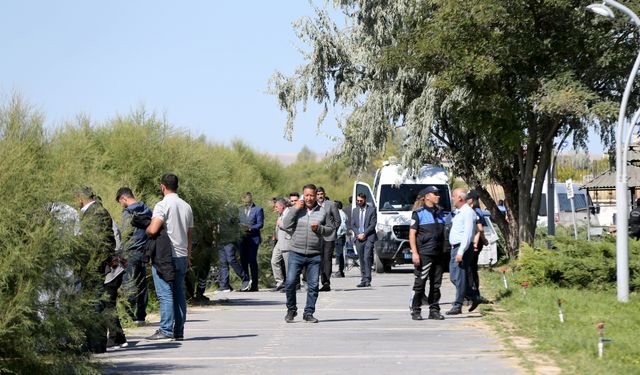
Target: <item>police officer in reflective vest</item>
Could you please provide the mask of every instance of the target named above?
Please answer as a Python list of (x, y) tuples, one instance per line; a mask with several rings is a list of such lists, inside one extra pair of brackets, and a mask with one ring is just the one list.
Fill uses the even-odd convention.
[(443, 272), (442, 262), (441, 258), (443, 254), (445, 220), (443, 212), (437, 207), (440, 199), (440, 191), (434, 186), (428, 186), (418, 193), (423, 196), (424, 205), (413, 212), (410, 226), (409, 239), (413, 263), (415, 267), (414, 273), (415, 277), (411, 301), (411, 316), (413, 320), (422, 320), (421, 309), (427, 278), (429, 282), (429, 291), (427, 297), (430, 312), (427, 319), (441, 320), (445, 319), (440, 312), (439, 300), (441, 295), (440, 290)]

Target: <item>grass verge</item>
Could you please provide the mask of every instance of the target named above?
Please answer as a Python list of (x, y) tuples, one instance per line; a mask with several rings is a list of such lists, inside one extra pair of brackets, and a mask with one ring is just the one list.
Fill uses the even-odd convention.
[[(506, 272), (508, 288), (504, 288), (501, 272), (486, 270), (481, 274), (483, 294), (497, 301), (495, 305), (483, 305), (482, 312), (501, 334), (508, 336), (516, 335), (530, 338), (534, 350), (548, 355), (555, 360), (564, 373), (593, 374), (640, 374), (640, 348), (637, 337), (640, 330), (640, 297), (632, 294), (630, 303), (618, 303), (615, 290), (600, 292), (553, 287), (542, 285), (530, 285), (526, 288), (514, 282), (514, 273)], [(603, 358), (598, 358), (598, 330), (595, 326), (600, 323), (605, 323), (604, 337), (613, 341), (605, 344)], [(531, 363), (527, 363), (526, 355), (519, 355), (525, 367), (533, 372)], [(560, 322), (558, 300), (562, 300), (564, 323)]]

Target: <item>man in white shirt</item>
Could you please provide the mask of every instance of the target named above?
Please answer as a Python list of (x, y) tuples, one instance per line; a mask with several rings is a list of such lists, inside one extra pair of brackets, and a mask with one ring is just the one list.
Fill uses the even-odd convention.
[(192, 230), (194, 225), (192, 208), (177, 195), (178, 183), (178, 177), (174, 174), (164, 174), (161, 179), (160, 187), (164, 197), (162, 201), (158, 202), (154, 208), (151, 222), (146, 230), (147, 236), (154, 237), (164, 225), (172, 245), (172, 254), (175, 276), (173, 282), (167, 282), (158, 276), (155, 266), (151, 267), (157, 296), (160, 302), (160, 327), (155, 334), (146, 338), (152, 340), (165, 339), (184, 340), (184, 324), (186, 320), (186, 300), (184, 286), (187, 269), (191, 266)]
[(462, 313), (462, 304), (466, 295), (472, 302), (472, 311), (478, 304), (477, 292), (472, 289), (468, 280), (473, 253), (473, 240), (476, 230), (476, 213), (467, 203), (465, 190), (459, 187), (453, 191), (453, 204), (456, 209), (453, 216), (451, 229), (449, 235), (449, 241), (451, 245), (450, 276), (452, 282), (456, 288), (456, 296), (451, 309), (445, 313), (448, 315), (457, 315)]

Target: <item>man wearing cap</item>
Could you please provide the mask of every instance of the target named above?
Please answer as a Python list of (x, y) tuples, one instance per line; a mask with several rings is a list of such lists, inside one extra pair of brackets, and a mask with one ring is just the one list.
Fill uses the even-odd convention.
[(473, 253), (473, 240), (476, 230), (476, 215), (474, 211), (467, 203), (467, 194), (463, 188), (458, 188), (453, 191), (453, 204), (456, 209), (452, 220), (452, 224), (449, 235), (449, 241), (451, 245), (450, 276), (452, 282), (456, 288), (456, 296), (451, 309), (445, 313), (448, 315), (457, 315), (462, 313), (462, 306), (465, 296), (471, 300), (472, 304), (470, 309), (472, 310), (476, 308), (479, 301), (477, 297), (477, 292), (472, 289), (468, 280)]
[(437, 205), (440, 199), (440, 191), (434, 186), (429, 186), (419, 191), (419, 196), (423, 196), (423, 205), (412, 213), (409, 235), (409, 240), (413, 263), (415, 267), (414, 273), (415, 277), (411, 301), (411, 316), (413, 320), (422, 320), (421, 307), (427, 279), (429, 279), (429, 292), (427, 296), (427, 301), (429, 305), (429, 319), (440, 320), (445, 319), (440, 313), (439, 301), (443, 270), (441, 258), (443, 253), (445, 217)]

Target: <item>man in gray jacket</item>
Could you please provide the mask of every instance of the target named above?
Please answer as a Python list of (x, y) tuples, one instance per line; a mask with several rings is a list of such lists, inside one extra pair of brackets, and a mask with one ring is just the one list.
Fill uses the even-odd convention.
[(330, 200), (326, 197), (324, 187), (317, 187), (317, 198), (318, 204), (327, 212), (327, 223), (334, 229), (330, 235), (324, 237), (323, 246), (321, 252), (321, 273), (320, 275), (322, 286), (318, 291), (330, 291), (330, 279), (332, 271), (332, 256), (335, 250), (336, 232), (342, 221), (337, 207), (336, 202)]
[(331, 234), (335, 229), (327, 223), (327, 213), (317, 202), (316, 197), (317, 189), (315, 185), (309, 184), (303, 187), (303, 198), (290, 208), (283, 219), (282, 229), (293, 234), (291, 238), (285, 290), (287, 311), (285, 321), (291, 324), (297, 314), (296, 291), (296, 286), (302, 267), (307, 266), (307, 298), (303, 316), (304, 321), (317, 324), (318, 320), (313, 316), (318, 295), (318, 283), (321, 258), (320, 254), (323, 244), (323, 237)]

